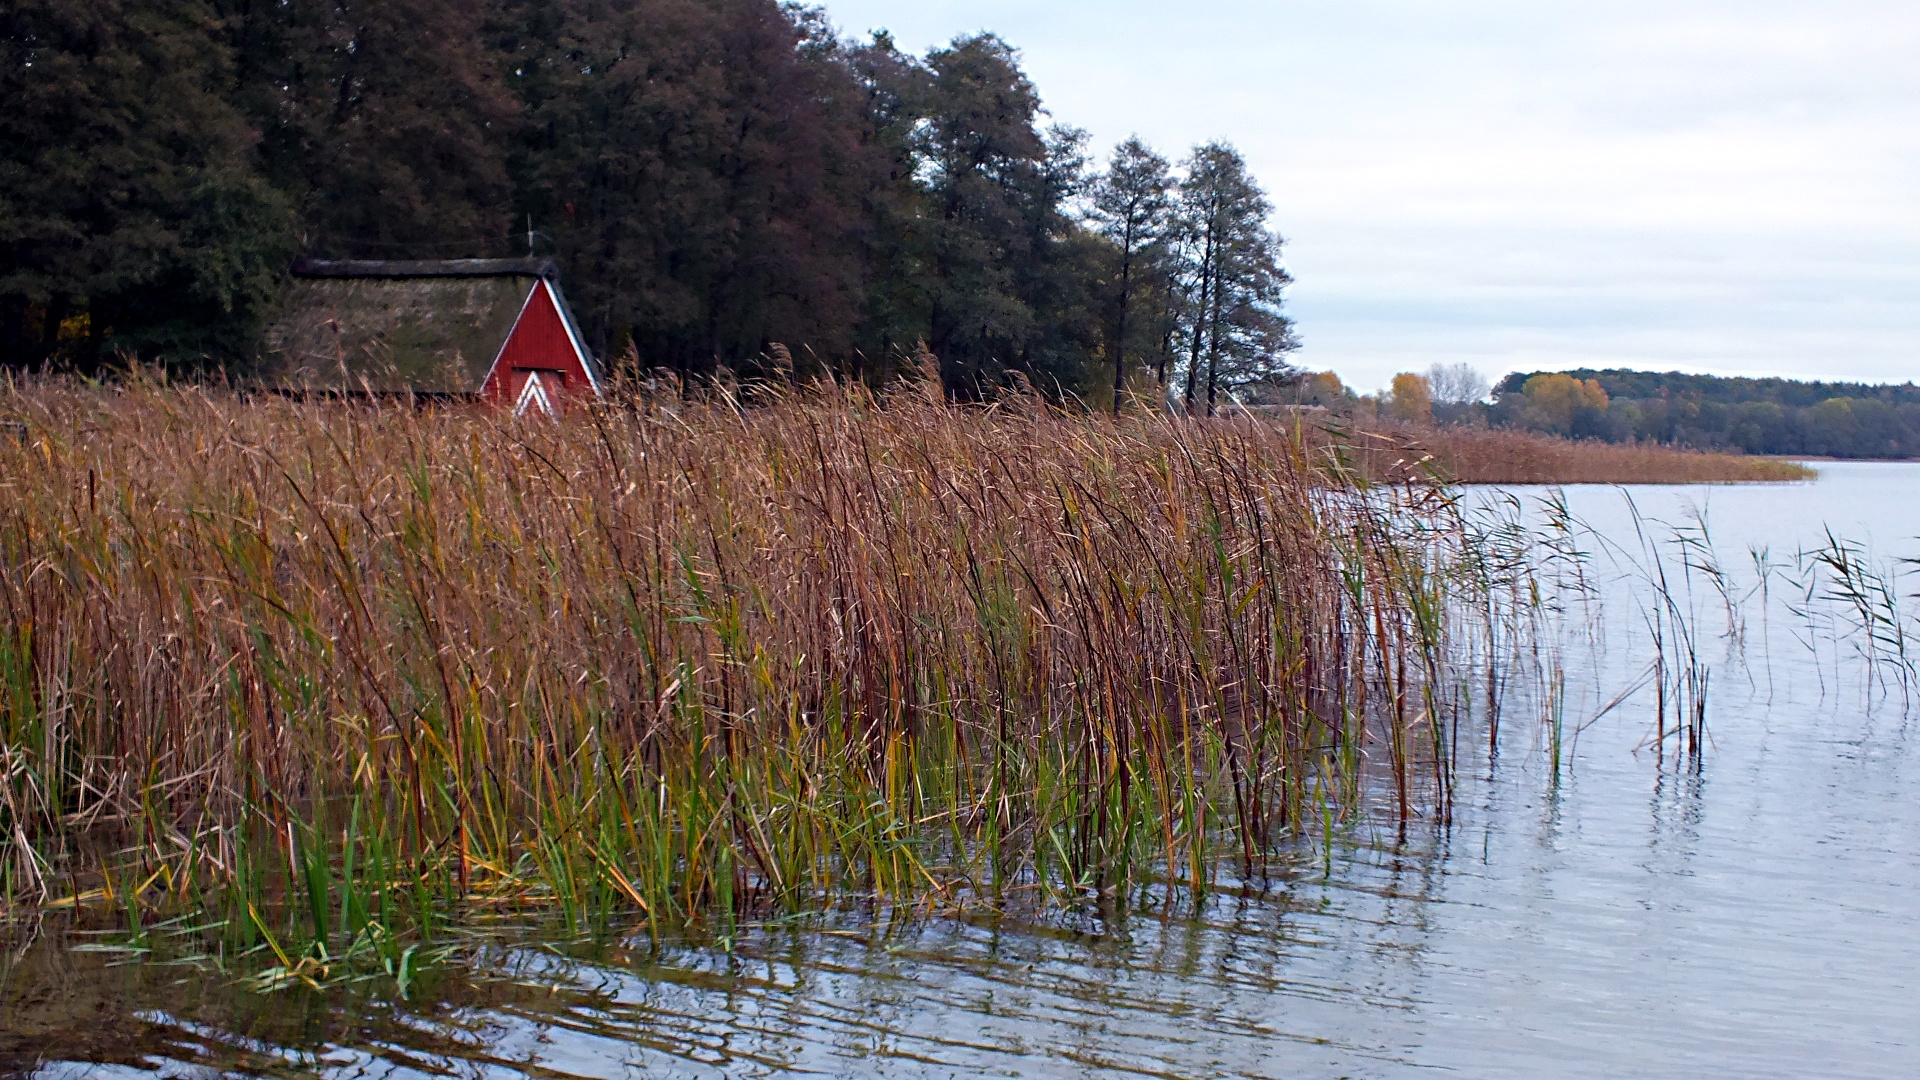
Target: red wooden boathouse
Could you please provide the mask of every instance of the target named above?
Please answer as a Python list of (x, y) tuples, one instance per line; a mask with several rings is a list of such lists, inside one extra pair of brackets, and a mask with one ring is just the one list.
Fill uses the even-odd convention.
[(570, 399), (601, 394), (599, 372), (560, 291), (557, 266), (546, 259), (430, 261), (298, 261), (293, 268), (295, 282), (281, 316), (269, 331), (265, 371), (269, 384), (299, 391), (358, 394), (409, 394), (436, 397), (474, 397), (522, 412), (558, 413)]

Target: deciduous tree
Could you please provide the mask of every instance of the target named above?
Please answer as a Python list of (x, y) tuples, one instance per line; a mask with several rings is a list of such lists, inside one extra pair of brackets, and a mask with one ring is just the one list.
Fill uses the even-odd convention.
[(1400, 373), (1393, 377), (1387, 399), (1383, 404), (1388, 415), (1407, 423), (1424, 426), (1432, 422), (1434, 398), (1427, 377), (1413, 373)]
[(309, 254), (370, 258), (427, 258), (506, 253), (511, 229), (511, 188), (504, 161), (517, 110), (498, 61), (480, 33), (495, 8), (483, 0), (217, 0), (236, 66), (235, 98), (261, 133), (261, 163), (264, 176), (293, 200), (301, 215), (304, 248)]
[(862, 315), (863, 204), (891, 163), (868, 135), (869, 91), (854, 78), (839, 47), (816, 21), (797, 21), (772, 0), (647, 0), (619, 5), (587, 0), (537, 0), (520, 10), (521, 24), (507, 46), (526, 113), (514, 160), (521, 214), (530, 214), (553, 242), (574, 283), (570, 289), (594, 345), (605, 350), (632, 338), (646, 362), (693, 373), (752, 362), (774, 343), (783, 343), (801, 357), (844, 352)]
[(232, 87), (233, 71), (212, 10), (200, 0), (17, 0), (0, 8), (0, 280), (0, 348), (11, 363), (27, 367), (57, 359), (91, 372), (122, 350), (148, 361), (222, 363), (244, 359), (293, 250), (293, 219), (279, 195), (257, 175), (247, 120), (222, 94)]
[(1523, 390), (1526, 411), (1533, 424), (1542, 430), (1561, 435), (1586, 434), (1593, 425), (1592, 417), (1604, 415), (1608, 407), (1608, 395), (1597, 381), (1578, 379), (1562, 373), (1536, 375), (1525, 382)]
[(1016, 51), (995, 35), (983, 34), (959, 39), (927, 56), (928, 83), (923, 117), (916, 130), (917, 171), (926, 187), (928, 338), (950, 395), (978, 398), (1017, 370), (1048, 390), (1076, 390), (1087, 373), (1085, 364), (1098, 327), (1091, 315), (1089, 273), (1096, 272), (1081, 230), (1065, 209), (1083, 182), (1084, 134), (1067, 128), (1039, 129), (1041, 108), (1038, 92), (1019, 67)]

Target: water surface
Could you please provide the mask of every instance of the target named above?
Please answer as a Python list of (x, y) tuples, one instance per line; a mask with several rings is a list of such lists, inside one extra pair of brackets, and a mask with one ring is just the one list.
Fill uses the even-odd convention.
[[(1825, 542), (1826, 530), (1867, 543), (1882, 561), (1920, 553), (1920, 464), (1823, 464), (1818, 482), (1782, 487), (1634, 488), (1640, 526), (1618, 488), (1566, 488), (1567, 505), (1599, 535), (1577, 535), (1600, 593), (1593, 610), (1568, 611), (1565, 726), (1579, 731), (1569, 766), (1554, 770), (1534, 715), (1508, 715), (1497, 754), (1464, 757), (1452, 827), (1359, 828), (1332, 852), (1304, 849), (1278, 878), (1178, 917), (1086, 913), (950, 918), (881, 928), (853, 916), (826, 925), (749, 927), (732, 946), (654, 943), (641, 934), (567, 944), (485, 936), (402, 1003), (387, 985), (324, 994), (250, 995), (221, 973), (108, 952), (67, 952), (52, 938), (19, 949), (6, 972), (0, 1069), (40, 1076), (536, 1077), (861, 1075), (899, 1077), (1350, 1077), (1885, 1076), (1911, 1073), (1920, 1041), (1920, 775), (1900, 690), (1861, 679), (1863, 643), (1831, 619), (1820, 636), (1795, 611), (1793, 553)], [(1693, 587), (1691, 606), (1712, 671), (1708, 747), (1696, 769), (1650, 746), (1652, 697), (1645, 692), (1595, 720), (1593, 715), (1648, 662), (1645, 585), (1618, 552), (1645, 553), (1649, 541)], [(1740, 608), (1736, 617), (1669, 543), (1672, 527), (1696, 536), (1701, 518)], [(1755, 552), (1783, 569), (1759, 601)]]

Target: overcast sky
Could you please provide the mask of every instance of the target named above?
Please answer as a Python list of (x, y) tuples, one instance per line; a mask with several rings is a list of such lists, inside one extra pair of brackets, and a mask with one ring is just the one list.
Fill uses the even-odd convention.
[(915, 51), (985, 28), (1016, 45), (1056, 120), (1089, 129), (1101, 151), (1134, 132), (1175, 158), (1196, 142), (1222, 137), (1239, 145), (1272, 195), (1295, 283), (1288, 300), (1305, 345), (1297, 361), (1373, 390), (1397, 372), (1466, 359), (1492, 378), (1514, 369), (1608, 366), (1886, 381), (1920, 380), (1920, 2), (1883, 0), (1417, 0), (826, 0), (833, 21), (855, 36), (883, 26)]

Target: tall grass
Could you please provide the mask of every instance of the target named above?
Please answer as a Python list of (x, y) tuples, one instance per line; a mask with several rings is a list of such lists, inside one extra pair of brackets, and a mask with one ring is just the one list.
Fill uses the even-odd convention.
[(1361, 466), (1382, 480), (1431, 473), (1460, 484), (1664, 484), (1787, 482), (1811, 480), (1815, 472), (1799, 463), (1774, 458), (1698, 451), (1654, 444), (1614, 444), (1591, 440), (1572, 440), (1524, 431), (1463, 427), (1412, 427), (1371, 419), (1361, 429), (1339, 435)]
[(0, 393), (0, 410), (27, 430), (0, 445), (0, 886), (9, 906), (72, 903), (122, 908), (134, 924), (172, 905), (207, 911), (292, 978), (368, 948), (405, 977), (403, 942), (459, 908), (538, 907), (580, 924), (618, 910), (667, 926), (851, 903), (973, 904), (1025, 892), (1056, 899), (1190, 896), (1260, 871), (1279, 845), (1376, 805), (1402, 821), (1447, 813), (1454, 718), (1479, 685), (1457, 665), (1461, 641), (1482, 642), (1490, 695), (1500, 631), (1459, 627), (1517, 579), (1468, 535), (1445, 494), (1428, 486), (1371, 487), (1270, 425), (1066, 416), (1024, 399), (981, 410), (825, 388), (756, 402), (627, 399), (554, 425), (472, 410), (243, 400), (195, 390), (33, 383)]

